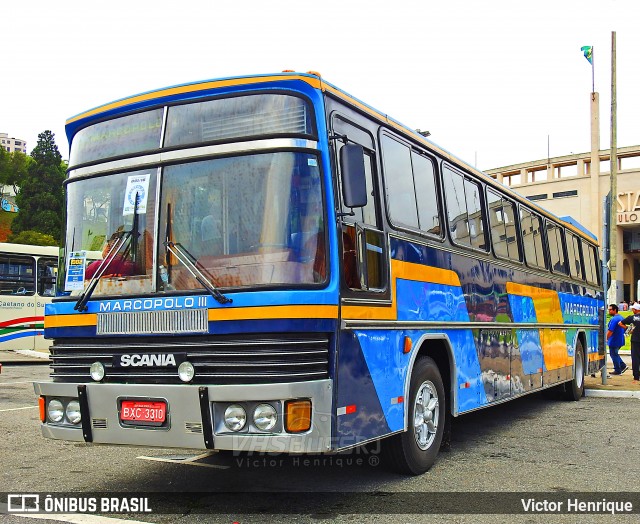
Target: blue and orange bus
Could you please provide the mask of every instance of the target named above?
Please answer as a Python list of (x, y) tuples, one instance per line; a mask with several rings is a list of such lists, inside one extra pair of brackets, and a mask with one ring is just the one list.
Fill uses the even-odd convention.
[[(45, 334), (52, 339), (52, 381), (34, 384), (41, 406), (42, 431), (45, 437), (87, 442), (259, 452), (332, 453), (379, 440), (395, 468), (414, 475), (429, 470), (450, 427), (451, 418), (550, 387), (577, 401), (583, 394), (585, 375), (603, 367), (603, 294), (596, 241), (581, 229), (550, 214), (399, 123), (311, 73), (284, 73), (183, 84), (118, 100), (68, 119), (66, 130), (70, 141), (65, 262), (59, 270), (59, 297), (46, 309)], [(91, 251), (101, 260), (86, 263)]]

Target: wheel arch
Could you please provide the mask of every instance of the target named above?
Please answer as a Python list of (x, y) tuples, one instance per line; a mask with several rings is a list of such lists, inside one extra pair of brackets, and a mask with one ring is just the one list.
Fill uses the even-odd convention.
[(455, 386), (457, 383), (456, 363), (450, 340), (446, 334), (423, 334), (413, 345), (413, 349), (408, 366), (408, 371), (405, 378), (404, 391), (404, 428), (406, 431), (408, 426), (409, 392), (410, 382), (415, 362), (419, 357), (428, 356), (434, 360), (440, 372), (444, 385), (445, 392), (449, 406), (449, 413), (454, 416), (457, 416), (457, 389)]
[(581, 341), (583, 352), (583, 369), (585, 374), (587, 373), (589, 368), (588, 363), (588, 354), (587, 335), (585, 330), (578, 330), (578, 332), (574, 344), (574, 357), (575, 359), (575, 354), (577, 347), (577, 343)]

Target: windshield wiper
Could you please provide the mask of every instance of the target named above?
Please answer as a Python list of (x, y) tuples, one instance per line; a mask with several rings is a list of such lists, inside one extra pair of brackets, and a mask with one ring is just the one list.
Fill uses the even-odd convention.
[[(105, 272), (111, 263), (115, 258), (124, 244), (126, 243), (129, 238), (137, 237), (138, 231), (138, 216), (137, 212), (138, 206), (138, 193), (136, 193), (136, 198), (134, 206), (134, 216), (131, 230), (123, 234), (118, 239), (112, 246), (96, 270), (87, 287), (75, 305), (73, 309), (82, 312), (88, 310), (87, 303), (95, 289), (99, 280)], [(135, 255), (135, 250), (133, 254)]]
[(221, 293), (206, 275), (197, 267), (195, 259), (189, 251), (181, 245), (168, 240), (164, 242), (164, 247), (180, 261), (197, 281), (213, 296), (213, 298), (221, 304), (231, 303), (232, 300)]

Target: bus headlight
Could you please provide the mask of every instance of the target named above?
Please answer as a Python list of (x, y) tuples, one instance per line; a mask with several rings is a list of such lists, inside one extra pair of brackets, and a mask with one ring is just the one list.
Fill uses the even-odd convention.
[(181, 381), (186, 382), (190, 382), (194, 378), (195, 372), (194, 366), (188, 361), (184, 361), (179, 365), (178, 370), (178, 374)]
[(100, 362), (94, 362), (90, 367), (90, 374), (92, 379), (97, 382), (101, 381), (105, 375), (105, 370), (104, 365)]
[(274, 407), (269, 404), (260, 404), (255, 409), (253, 415), (253, 421), (255, 426), (262, 431), (269, 431), (274, 427), (277, 421), (277, 413)]
[(66, 414), (67, 420), (73, 424), (78, 424), (81, 420), (81, 414), (79, 401), (75, 400), (71, 400), (67, 405), (65, 412)]
[(57, 399), (53, 399), (49, 401), (47, 408), (47, 415), (50, 421), (55, 423), (62, 422), (64, 415), (64, 409), (63, 405), (61, 401)]
[(237, 432), (243, 429), (246, 423), (246, 419), (247, 417), (245, 409), (241, 406), (237, 404), (233, 404), (226, 408), (224, 415), (224, 421), (225, 425), (229, 430)]

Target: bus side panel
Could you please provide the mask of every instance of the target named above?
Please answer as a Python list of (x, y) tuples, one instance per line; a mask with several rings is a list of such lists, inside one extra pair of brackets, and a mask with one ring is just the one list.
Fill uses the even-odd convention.
[(372, 339), (380, 339), (380, 343), (375, 344), (380, 351), (385, 351), (386, 346), (384, 333), (375, 332), (373, 335), (344, 330), (340, 334), (339, 355), (337, 373), (337, 387), (335, 407), (336, 411), (336, 442), (334, 447), (341, 448), (349, 447), (362, 442), (386, 435), (391, 432), (383, 411), (373, 380), (375, 370), (369, 367), (363, 353), (360, 340), (368, 342)]
[(38, 336), (42, 337), (43, 329), (43, 321), (42, 308), (39, 315), (37, 314), (36, 301), (38, 297), (34, 296), (22, 296), (11, 295), (0, 298), (0, 350), (35, 350), (35, 338)]

